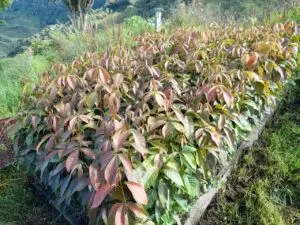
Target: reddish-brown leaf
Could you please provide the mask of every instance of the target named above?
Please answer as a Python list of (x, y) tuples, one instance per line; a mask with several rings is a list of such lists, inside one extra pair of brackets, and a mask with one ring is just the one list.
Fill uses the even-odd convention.
[(121, 203), (115, 203), (111, 208), (109, 212), (109, 217), (110, 217), (116, 214), (116, 213), (120, 207), (123, 207), (123, 204)]
[(120, 206), (115, 215), (115, 225), (128, 225), (127, 221), (128, 221), (127, 215), (124, 209), (124, 206)]
[(99, 154), (101, 155), (100, 159), (101, 165), (101, 170), (103, 170), (112, 159), (114, 157), (112, 153), (112, 151), (103, 151)]
[(46, 134), (38, 144), (36, 148), (37, 151), (39, 151), (41, 147), (53, 134), (47, 134), (47, 136)]
[(92, 185), (95, 190), (97, 191), (101, 184), (101, 180), (100, 169), (98, 165), (90, 165), (89, 168), (89, 178)]
[(135, 214), (135, 216), (141, 219), (147, 219), (147, 215), (144, 209), (140, 206), (136, 204), (132, 203), (128, 203), (126, 204), (127, 206), (130, 210), (131, 211)]
[(53, 151), (46, 156), (45, 159), (46, 161), (50, 159), (61, 151), (62, 150), (55, 150)]
[(133, 144), (136, 150), (141, 153), (142, 156), (144, 156), (148, 151), (146, 147), (146, 142), (144, 136), (138, 131), (134, 129), (131, 130), (131, 131), (133, 135), (134, 140), (134, 144)]
[(217, 86), (213, 86), (215, 87), (210, 88), (207, 95), (207, 101), (210, 102), (213, 98), (214, 100), (214, 98), (216, 95), (218, 87)]
[(56, 116), (53, 116), (52, 119), (52, 127), (54, 131), (57, 131), (58, 129), (58, 120)]
[(73, 117), (69, 122), (69, 126), (68, 127), (69, 131), (72, 131), (74, 128), (78, 120), (77, 121), (77, 116)]
[(119, 155), (119, 158), (121, 162), (124, 167), (125, 173), (128, 179), (129, 176), (130, 177), (131, 174), (133, 170), (132, 164), (128, 157), (124, 155)]
[(129, 189), (131, 192), (133, 196), (133, 197), (137, 203), (145, 205), (149, 204), (148, 203), (148, 198), (145, 190), (142, 184), (137, 183), (133, 182), (127, 182), (126, 184)]
[(112, 186), (108, 184), (105, 184), (103, 185), (99, 188), (98, 189), (94, 197), (92, 205), (91, 209), (92, 208), (98, 208), (102, 203), (106, 197), (112, 189)]
[(68, 157), (66, 161), (66, 168), (68, 172), (71, 172), (73, 169), (78, 163), (79, 151), (76, 150), (72, 152)]
[(105, 170), (105, 180), (111, 185), (116, 185), (116, 184), (118, 177), (117, 178), (118, 174), (118, 168), (117, 157), (112, 157), (114, 158), (110, 161)]
[(102, 67), (100, 67), (99, 70), (99, 75), (100, 81), (104, 84), (108, 84), (108, 83), (110, 79), (110, 75), (106, 69)]
[(109, 107), (108, 105), (111, 114), (117, 114), (120, 108), (120, 103), (121, 105), (120, 98), (114, 93), (110, 95), (109, 100)]
[(232, 105), (234, 100), (233, 97), (232, 93), (230, 93), (230, 91), (224, 87), (223, 89), (222, 87), (223, 95), (224, 99), (228, 107), (231, 107)]
[(254, 53), (252, 54), (251, 54), (250, 58), (248, 60), (247, 64), (248, 68), (251, 68), (256, 65), (258, 61), (259, 55), (258, 53)]
[(111, 151), (112, 149), (112, 144), (110, 140), (105, 140), (102, 146), (102, 148), (104, 152)]
[(129, 134), (129, 131), (127, 130), (120, 130), (114, 134), (112, 138), (113, 142), (113, 148), (116, 150), (118, 150), (124, 146), (122, 145), (124, 145), (127, 138)]
[(211, 134), (211, 138), (216, 145), (219, 146), (220, 146), (221, 141), (221, 137), (220, 133), (216, 131), (213, 131), (209, 134)]
[(122, 74), (119, 73), (117, 74), (113, 77), (114, 85), (118, 87), (123, 83), (124, 77)]
[(84, 155), (91, 159), (95, 159), (96, 157), (95, 153), (89, 148), (83, 148), (79, 149), (84, 153)]
[(68, 84), (71, 88), (71, 89), (75, 90), (76, 88), (76, 78), (72, 76), (68, 76), (67, 78), (67, 82)]

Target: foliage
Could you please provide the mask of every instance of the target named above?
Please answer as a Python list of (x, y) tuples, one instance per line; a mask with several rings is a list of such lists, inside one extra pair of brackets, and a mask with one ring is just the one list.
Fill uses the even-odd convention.
[(288, 225), (299, 224), (300, 220), (300, 213), (299, 206), (300, 202), (299, 193), (300, 188), (299, 175), (300, 163), (299, 159), (300, 155), (300, 141), (299, 137), (300, 131), (300, 120), (299, 101), (300, 93), (299, 80), (293, 84), (289, 94), (285, 96), (287, 101), (281, 107), (272, 125), (265, 131), (260, 143), (252, 148), (244, 155), (229, 181), (224, 191), (218, 196), (216, 204), (208, 211), (202, 224), (208, 225), (219, 224), (231, 225), (238, 224), (243, 224), (247, 225), (258, 224), (266, 225), (269, 224)]
[(275, 104), (283, 86), (297, 64), (297, 60), (299, 36), (294, 35), (295, 23), (290, 21), (284, 24), (277, 24), (273, 27), (253, 27), (246, 29), (212, 26), (210, 30), (198, 31), (191, 29), (179, 29), (172, 33), (146, 34), (136, 39), (136, 45), (132, 48), (126, 48), (121, 45), (110, 47), (103, 53), (86, 53), (69, 64), (59, 64), (43, 74), (43, 78), (33, 90), (24, 86), (23, 112), (19, 118), (20, 123), (15, 139), (24, 162), (38, 172), (42, 181), (51, 187), (61, 203), (70, 204), (74, 198), (80, 201), (87, 209), (91, 221), (102, 221), (109, 224), (173, 224), (179, 221), (181, 216), (188, 211), (193, 200), (204, 192), (217, 178), (218, 172), (228, 161), (238, 142), (244, 139), (246, 135)]
[(150, 24), (143, 18), (139, 16), (133, 16), (129, 18), (127, 18), (124, 20), (125, 28), (126, 30), (131, 32), (132, 34), (136, 36), (142, 33), (149, 32), (149, 31), (153, 31), (153, 28), (154, 26)]

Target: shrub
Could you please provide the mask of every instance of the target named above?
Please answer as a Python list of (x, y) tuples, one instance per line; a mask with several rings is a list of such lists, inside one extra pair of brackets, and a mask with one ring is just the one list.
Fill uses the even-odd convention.
[(137, 35), (136, 36), (146, 32), (153, 31), (154, 29), (154, 24), (152, 23), (153, 24), (148, 23), (145, 19), (139, 16), (133, 16), (129, 18), (126, 18), (124, 22), (125, 26), (124, 28), (128, 31), (133, 33), (133, 35)]
[(119, 46), (111, 47), (101, 54), (95, 53), (87, 53), (67, 65), (62, 64), (56, 65), (49, 71), (44, 73), (43, 78), (31, 93), (27, 88), (24, 92), (24, 110), (20, 117), (20, 126), (14, 140), (19, 146), (19, 152), (28, 166), (33, 167), (45, 184), (50, 186), (61, 204), (70, 204), (75, 201), (81, 202), (89, 214), (91, 221), (102, 223), (129, 224), (175, 224), (190, 209), (191, 203), (218, 179), (218, 173), (227, 163), (238, 142), (244, 139), (247, 134), (276, 103), (283, 86), (297, 64), (298, 43), (292, 43), (291, 39), (296, 40), (294, 33), (296, 23), (289, 22), (271, 27), (257, 27), (242, 29), (215, 26), (208, 30), (199, 32), (192, 29), (178, 29), (171, 34), (146, 34), (136, 39), (137, 46), (130, 49)]

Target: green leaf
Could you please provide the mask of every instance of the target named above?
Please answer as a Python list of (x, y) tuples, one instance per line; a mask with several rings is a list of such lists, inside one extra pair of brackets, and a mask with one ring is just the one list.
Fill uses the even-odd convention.
[(185, 187), (190, 197), (194, 198), (195, 196), (196, 198), (197, 192), (197, 183), (198, 183), (197, 179), (195, 175), (194, 176), (190, 176), (186, 174), (184, 174), (183, 177)]
[(242, 105), (243, 104), (247, 105), (253, 108), (254, 110), (259, 111), (259, 109), (256, 103), (253, 101), (249, 99), (246, 99), (242, 101)]
[(147, 168), (147, 169), (142, 178), (142, 182), (146, 189), (150, 188), (150, 187), (156, 183), (159, 172), (159, 169), (155, 167), (153, 168)]
[(131, 132), (132, 134), (134, 139), (134, 143), (133, 145), (137, 151), (141, 153), (142, 156), (144, 156), (148, 151), (146, 147), (146, 142), (144, 137), (138, 130), (132, 129), (131, 128)]
[(185, 116), (184, 121), (185, 134), (188, 139), (191, 139), (194, 135), (194, 125), (192, 120), (189, 116)]
[(89, 94), (86, 99), (86, 104), (89, 109), (92, 109), (95, 104), (96, 104), (97, 100), (97, 94), (98, 93), (94, 92), (90, 94)]
[(167, 208), (168, 196), (169, 189), (168, 185), (164, 182), (160, 182), (158, 186), (158, 194), (161, 205), (165, 208)]
[(189, 166), (193, 169), (196, 170), (197, 166), (196, 165), (196, 159), (193, 153), (185, 151), (181, 153), (184, 159), (184, 160), (187, 164)]
[(257, 81), (255, 81), (254, 84), (253, 83), (256, 92), (261, 95), (262, 94), (264, 93), (264, 82), (259, 80)]
[(184, 212), (188, 212), (191, 207), (186, 199), (181, 198), (177, 196), (174, 197), (174, 198), (176, 202), (181, 208)]
[(183, 134), (187, 133), (186, 132), (185, 127), (184, 129), (184, 125), (183, 127), (180, 123), (176, 122), (171, 122), (171, 123), (177, 131)]
[(179, 172), (178, 171), (171, 168), (168, 168), (168, 167), (164, 169), (163, 172), (169, 179), (177, 185), (181, 187), (183, 186), (183, 182)]

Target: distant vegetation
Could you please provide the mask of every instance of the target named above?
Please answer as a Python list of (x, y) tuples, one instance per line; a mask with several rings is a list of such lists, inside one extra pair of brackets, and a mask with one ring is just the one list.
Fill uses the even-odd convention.
[(4, 9), (10, 5), (12, 1), (13, 0), (0, 0), (0, 11)]
[(68, 9), (70, 14), (71, 20), (74, 26), (78, 29), (86, 29), (87, 23), (87, 15), (90, 11), (92, 8), (95, 1), (96, 0), (50, 0), (56, 2), (61, 2), (65, 4)]

